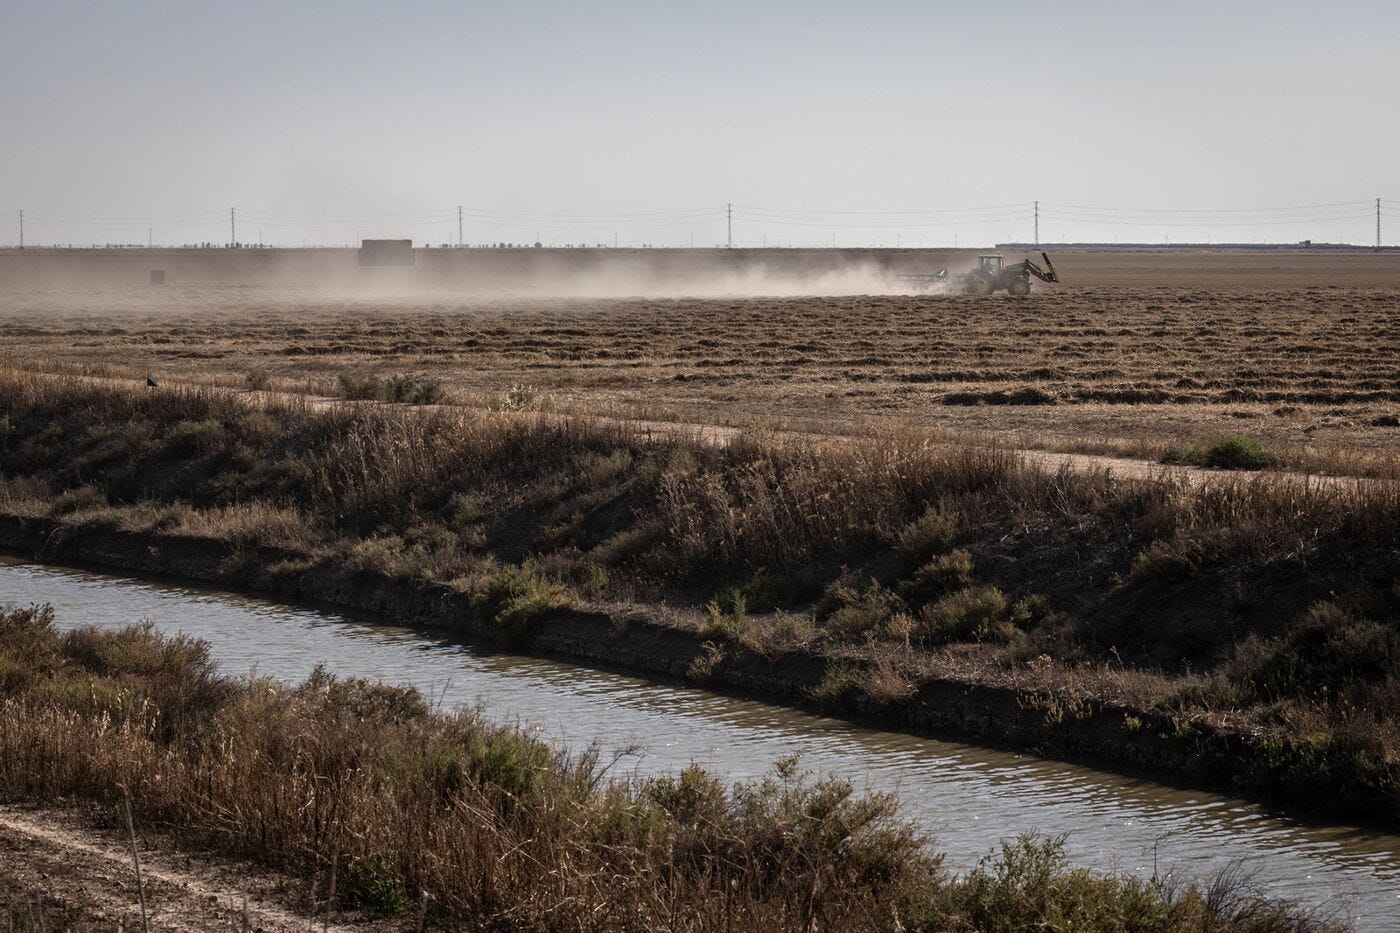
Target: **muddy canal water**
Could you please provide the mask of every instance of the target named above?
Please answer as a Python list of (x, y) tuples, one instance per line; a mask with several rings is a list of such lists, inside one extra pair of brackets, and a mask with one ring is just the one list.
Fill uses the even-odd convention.
[(1067, 835), (1067, 848), (1074, 861), (1094, 868), (1196, 879), (1238, 864), (1269, 891), (1356, 921), (1362, 929), (1400, 929), (1400, 836), (1341, 825), (1314, 825), (1273, 813), (1257, 804), (1035, 757), (863, 728), (836, 719), (555, 661), (478, 651), (440, 636), (374, 623), (337, 612), (284, 604), (216, 591), (0, 558), (0, 605), (52, 604), (62, 625), (118, 626), (149, 618), (164, 632), (183, 632), (207, 641), (223, 672), (238, 675), (254, 672), (296, 682), (322, 662), (334, 673), (415, 686), (446, 710), (477, 704), (493, 719), (517, 721), (547, 739), (576, 749), (596, 742), (606, 753), (630, 748), (614, 768), (622, 776), (673, 772), (693, 761), (736, 780), (764, 775), (779, 757), (796, 754), (809, 770), (846, 777), (865, 789), (898, 792), (905, 815), (920, 824), (957, 869), (971, 866), (1000, 840), (1026, 831)]

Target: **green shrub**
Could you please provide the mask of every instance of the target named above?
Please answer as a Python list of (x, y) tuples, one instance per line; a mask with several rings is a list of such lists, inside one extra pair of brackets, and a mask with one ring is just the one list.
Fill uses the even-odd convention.
[(706, 618), (701, 624), (698, 633), (705, 637), (718, 636), (737, 640), (750, 626), (746, 601), (742, 594), (736, 590), (732, 590), (722, 597), (706, 603)]
[(1164, 451), (1159, 460), (1162, 464), (1173, 465), (1187, 465), (1198, 466), (1202, 464), (1206, 455), (1204, 451), (1196, 447), (1185, 447), (1173, 446)]
[(1400, 633), (1393, 627), (1354, 616), (1334, 604), (1326, 602), (1315, 604), (1303, 619), (1284, 636), (1267, 640), (1250, 639), (1237, 646), (1230, 667), (1230, 678), (1270, 700), (1293, 699), (1304, 696), (1322, 699), (1336, 696), (1349, 689), (1375, 683), (1400, 674)]
[(760, 613), (771, 612), (784, 602), (777, 582), (766, 568), (760, 568), (731, 591), (731, 600), (741, 598), (749, 610)]
[(382, 865), (378, 859), (358, 860), (352, 864), (345, 880), (344, 899), (350, 905), (381, 916), (389, 916), (402, 913), (407, 908), (407, 899), (401, 882), (396, 873)]
[[(950, 891), (950, 913), (962, 922), (951, 924), (946, 917), (940, 920), (941, 928), (975, 930), (985, 933), (1018, 933), (1025, 930), (1176, 930), (1186, 927), (1157, 882), (1125, 876), (1107, 877), (1070, 867), (1064, 854), (1064, 837), (1043, 838), (1027, 835), (1002, 843), (1000, 853), (986, 859)], [(1211, 924), (1202, 929), (1217, 929)]]
[(534, 624), (550, 612), (569, 607), (571, 602), (563, 586), (540, 573), (534, 566), (527, 564), (519, 566), (509, 566), (492, 576), (473, 599), (473, 608), (481, 619), (487, 622), (505, 643), (519, 645), (528, 643)]
[(1012, 619), (1012, 605), (1003, 593), (995, 587), (982, 586), (965, 588), (924, 607), (920, 612), (918, 633), (922, 639), (939, 644), (971, 640), (1008, 643), (1020, 632)]
[(944, 551), (953, 543), (962, 524), (962, 515), (955, 509), (940, 504), (929, 506), (921, 516), (900, 530), (897, 536), (897, 545), (902, 552), (916, 560), (923, 560), (929, 555)]
[(910, 603), (921, 603), (931, 601), (971, 585), (974, 566), (971, 557), (966, 550), (959, 549), (939, 556), (921, 566), (901, 587), (901, 593)]
[(850, 664), (839, 662), (828, 662), (818, 684), (809, 691), (810, 697), (818, 702), (829, 705), (838, 705), (861, 685), (862, 678), (859, 670)]
[(872, 580), (864, 590), (853, 589), (839, 581), (829, 586), (823, 602), (835, 607), (826, 614), (824, 620), (824, 633), (833, 640), (848, 642), (861, 640), (868, 636), (880, 634), (895, 615), (905, 609), (903, 601), (895, 594), (881, 586), (877, 581)]
[(373, 376), (361, 377), (346, 373), (340, 373), (337, 377), (342, 396), (350, 400), (379, 400), (383, 395), (384, 390), (382, 381)]
[(1238, 435), (1227, 435), (1214, 442), (1206, 451), (1201, 463), (1203, 467), (1233, 470), (1258, 470), (1270, 466), (1276, 462), (1276, 458), (1266, 453), (1257, 441)]

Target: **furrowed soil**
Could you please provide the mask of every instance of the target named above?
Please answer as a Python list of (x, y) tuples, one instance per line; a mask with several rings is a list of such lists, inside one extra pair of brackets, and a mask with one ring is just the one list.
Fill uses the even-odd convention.
[[(343, 393), (347, 383), (406, 377), (440, 384), (445, 401), (565, 410), (603, 411), (705, 423), (783, 423), (808, 429), (846, 431), (885, 421), (994, 436), (1022, 446), (1157, 458), (1172, 446), (1200, 445), (1227, 433), (1254, 437), (1293, 468), (1394, 477), (1400, 448), (1400, 253), (1110, 252), (1052, 253), (1064, 285), (1041, 285), (1026, 299), (904, 294), (827, 297), (629, 298), (484, 297), (466, 284), (403, 280), (394, 285), (353, 276), (288, 282), (264, 276), (236, 286), (212, 274), (218, 255), (164, 288), (118, 282), (57, 286), (0, 263), (0, 355), (18, 366)], [(899, 269), (967, 264), (970, 254), (904, 251)], [(548, 293), (550, 283), (534, 281), (526, 291)]]

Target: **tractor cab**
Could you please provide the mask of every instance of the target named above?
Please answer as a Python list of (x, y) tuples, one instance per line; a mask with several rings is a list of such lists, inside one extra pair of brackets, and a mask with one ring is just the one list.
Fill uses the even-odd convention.
[(982, 255), (978, 257), (978, 270), (989, 275), (997, 275), (1002, 271), (1004, 263), (1004, 257), (1001, 255)]

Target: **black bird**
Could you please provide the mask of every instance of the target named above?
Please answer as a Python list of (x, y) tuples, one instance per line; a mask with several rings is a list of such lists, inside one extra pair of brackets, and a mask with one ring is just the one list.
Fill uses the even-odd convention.
[(146, 384), (148, 388), (153, 388), (157, 387), (158, 383), (156, 379), (153, 375), (148, 375), (146, 380)]

